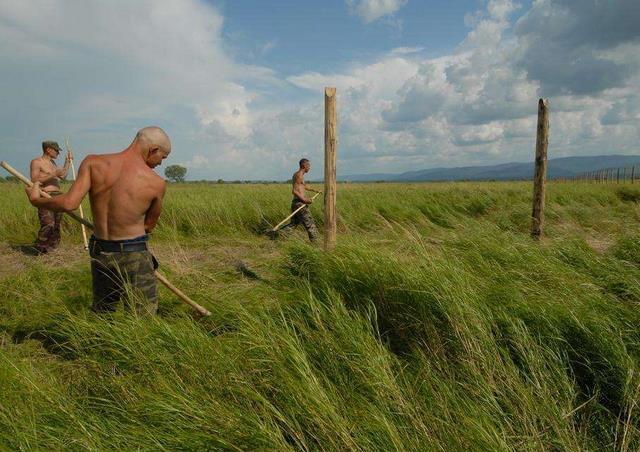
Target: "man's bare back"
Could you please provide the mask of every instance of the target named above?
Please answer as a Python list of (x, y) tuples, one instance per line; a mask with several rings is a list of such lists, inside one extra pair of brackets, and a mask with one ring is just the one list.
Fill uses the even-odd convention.
[(27, 190), (32, 204), (58, 211), (74, 211), (80, 204), (84, 196), (89, 193), (94, 223), (94, 234), (96, 238), (104, 240), (124, 240), (138, 237), (154, 229), (160, 215), (166, 187), (165, 181), (152, 170), (170, 154), (171, 146), (168, 136), (160, 128), (146, 128), (139, 131), (131, 145), (121, 153), (87, 156), (80, 166), (77, 179), (66, 194), (50, 199), (41, 198), (38, 190)]

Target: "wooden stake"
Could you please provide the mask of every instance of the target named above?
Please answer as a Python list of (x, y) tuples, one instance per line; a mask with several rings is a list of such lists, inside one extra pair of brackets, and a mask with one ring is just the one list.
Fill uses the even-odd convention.
[[(159, 272), (155, 270), (155, 275), (159, 281), (163, 284), (180, 299), (191, 306), (203, 316), (209, 316), (212, 314), (207, 309), (201, 306), (191, 299), (171, 283)], [(19, 172), (9, 165), (6, 161), (2, 161), (0, 165), (13, 175), (30, 187), (33, 186), (32, 182)], [(93, 230), (93, 224), (85, 219), (72, 212), (65, 212), (74, 219), (84, 225)], [(50, 198), (52, 196), (42, 190), (40, 190), (41, 197)]]
[[(291, 218), (297, 213), (304, 208), (309, 206), (307, 206), (306, 204), (301, 206), (294, 211), (271, 230), (272, 232), (276, 232), (285, 222)], [(314, 200), (319, 194), (320, 193), (316, 193), (311, 199)]]
[(549, 128), (548, 101), (539, 98), (536, 149), (533, 202), (532, 217), (531, 236), (537, 240), (542, 236), (544, 223), (545, 190), (547, 166), (548, 134)]
[(334, 248), (336, 244), (337, 232), (336, 202), (337, 187), (336, 189), (336, 161), (337, 137), (336, 88), (332, 87), (325, 87), (325, 164), (324, 179), (325, 183), (324, 206), (324, 244), (325, 250), (330, 250)]
[[(85, 225), (81, 223), (81, 229), (83, 238), (84, 248), (85, 250), (89, 250), (87, 236)], [(74, 182), (76, 179), (76, 172), (74, 163), (74, 159), (72, 157), (71, 162), (71, 167), (73, 179)], [(67, 152), (70, 152), (69, 138), (66, 138), (65, 143)], [(83, 209), (81, 203), (78, 210), (81, 218), (84, 218)]]

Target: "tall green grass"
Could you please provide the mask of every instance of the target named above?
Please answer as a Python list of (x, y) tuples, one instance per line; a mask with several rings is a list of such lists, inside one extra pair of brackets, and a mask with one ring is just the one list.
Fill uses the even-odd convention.
[[(182, 289), (214, 312), (210, 319), (197, 319), (167, 291), (161, 291), (160, 317), (142, 320), (122, 311), (108, 317), (88, 313), (91, 294), (87, 262), (78, 256), (58, 267), (54, 257), (25, 257), (5, 244), (27, 243), (35, 232), (35, 215), (16, 185), (0, 184), (0, 231), (6, 262), (21, 265), (0, 272), (0, 445), (8, 449), (75, 449), (462, 450), (638, 450), (638, 422), (640, 338), (640, 249), (637, 201), (614, 186), (551, 184), (548, 191), (547, 236), (540, 244), (529, 240), (530, 185), (525, 183), (347, 184), (339, 186), (339, 246), (330, 254), (305, 243), (303, 232), (271, 242), (260, 230), (286, 216), (289, 200), (288, 186), (171, 185), (161, 223), (153, 239), (167, 272)], [(234, 270), (233, 261), (242, 258), (254, 268), (261, 279), (249, 279)], [(79, 243), (79, 228), (69, 223), (61, 253)], [(321, 224), (321, 205), (311, 210)]]

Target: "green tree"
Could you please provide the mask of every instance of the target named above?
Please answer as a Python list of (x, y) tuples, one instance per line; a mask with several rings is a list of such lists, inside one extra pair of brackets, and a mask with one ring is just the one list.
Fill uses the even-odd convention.
[(165, 176), (169, 179), (174, 182), (183, 182), (185, 178), (187, 172), (187, 168), (180, 165), (169, 165), (165, 170)]

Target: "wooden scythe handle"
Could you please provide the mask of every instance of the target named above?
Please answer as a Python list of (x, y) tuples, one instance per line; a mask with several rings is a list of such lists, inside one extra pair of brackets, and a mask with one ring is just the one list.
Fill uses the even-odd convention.
[[(294, 211), (271, 230), (273, 232), (277, 231), (285, 222), (291, 218), (297, 213), (304, 208), (309, 207), (307, 206), (309, 205), (305, 204), (298, 208)], [(313, 200), (321, 193), (317, 193), (311, 198)]]
[[(180, 290), (168, 281), (166, 277), (156, 270), (155, 274), (158, 280), (179, 298), (192, 307), (199, 313), (204, 316), (210, 316), (211, 312), (191, 299)], [(0, 164), (4, 169), (30, 187), (34, 185), (32, 182), (5, 161), (2, 161)], [(93, 224), (87, 220), (72, 212), (65, 212), (72, 218), (82, 224), (91, 229), (93, 229)], [(51, 198), (51, 195), (41, 190), (40, 191), (41, 195), (47, 198)]]

